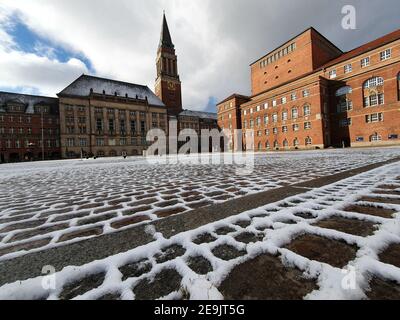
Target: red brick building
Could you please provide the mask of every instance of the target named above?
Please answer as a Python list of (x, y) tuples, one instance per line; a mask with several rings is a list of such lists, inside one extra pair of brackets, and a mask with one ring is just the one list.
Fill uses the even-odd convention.
[(60, 150), (60, 135), (59, 126), (58, 99), (45, 97), (10, 93), (0, 92), (0, 163), (9, 162), (26, 161), (48, 159), (57, 159), (61, 157)]
[[(400, 132), (400, 29), (394, 32), (346, 53), (344, 53), (314, 29), (310, 28), (251, 64), (252, 96), (240, 101), (233, 99), (236, 95), (231, 96), (217, 105), (219, 125), (225, 128), (239, 123), (238, 128), (243, 128), (245, 138), (247, 129), (254, 129), (254, 146), (244, 146), (248, 149), (263, 150), (282, 150), (350, 146), (354, 147), (361, 146), (400, 144), (399, 136)], [(235, 121), (227, 121), (226, 114), (231, 117), (236, 114)]]

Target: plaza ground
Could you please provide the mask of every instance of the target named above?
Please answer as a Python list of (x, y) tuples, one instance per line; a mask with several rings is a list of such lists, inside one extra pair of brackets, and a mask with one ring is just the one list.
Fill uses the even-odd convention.
[[(236, 165), (213, 164), (193, 165), (187, 159), (180, 164), (156, 164), (141, 158), (62, 161), (5, 165), (0, 166), (0, 299), (156, 299), (160, 298), (175, 299), (304, 299), (331, 299), (400, 298), (400, 148), (372, 148), (355, 150), (333, 150), (281, 153), (261, 153), (255, 155), (254, 171), (245, 176), (238, 174)], [(42, 267), (50, 264), (56, 268), (56, 287), (46, 291), (42, 285)], [(356, 283), (349, 288), (343, 288), (343, 279), (353, 268), (355, 272)]]

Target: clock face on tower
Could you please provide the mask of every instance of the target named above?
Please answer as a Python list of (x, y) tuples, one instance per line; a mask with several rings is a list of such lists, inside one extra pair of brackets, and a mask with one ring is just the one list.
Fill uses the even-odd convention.
[(175, 83), (170, 81), (168, 81), (167, 86), (169, 90), (175, 91), (176, 87)]

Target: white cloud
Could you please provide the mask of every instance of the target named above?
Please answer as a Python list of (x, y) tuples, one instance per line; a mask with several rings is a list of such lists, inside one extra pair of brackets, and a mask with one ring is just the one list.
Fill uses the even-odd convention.
[[(393, 30), (397, 17), (391, 7), (395, 5), (397, 0), (387, 0), (388, 4), (382, 7), (379, 0), (371, 0), (368, 6), (364, 6), (362, 0), (352, 0), (357, 7), (358, 20), (364, 27), (356, 32), (345, 32), (341, 27), (341, 6), (347, 1), (293, 0), (217, 0), (150, 0), (146, 1), (132, 0), (66, 0), (62, 1), (46, 0), (0, 0), (0, 21), (3, 13), (18, 12), (21, 19), (31, 30), (57, 45), (82, 54), (87, 57), (98, 75), (147, 85), (153, 89), (155, 78), (155, 61), (161, 25), (162, 9), (166, 10), (171, 34), (177, 50), (179, 70), (182, 82), (183, 98), (186, 107), (201, 109), (206, 107), (209, 97), (213, 96), (220, 100), (235, 91), (244, 94), (250, 94), (249, 63), (289, 38), (312, 25), (338, 45), (371, 40), (371, 30), (365, 22), (373, 11), (380, 11), (392, 23), (372, 29), (377, 37)], [(64, 64), (55, 60), (50, 49), (37, 47), (37, 57), (20, 53), (8, 56), (10, 66), (0, 62), (2, 73), (0, 81), (4, 83), (10, 81), (16, 86), (26, 85), (37, 86), (42, 90), (53, 94), (63, 86), (69, 85), (69, 79), (86, 69), (80, 61), (72, 60)], [(10, 45), (10, 40), (0, 26), (0, 44), (5, 52), (6, 44)]]

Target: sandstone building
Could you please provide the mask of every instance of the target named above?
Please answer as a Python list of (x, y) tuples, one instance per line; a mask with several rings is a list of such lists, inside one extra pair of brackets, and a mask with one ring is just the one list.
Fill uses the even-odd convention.
[(58, 94), (58, 98), (54, 98), (7, 93), (0, 93), (0, 162), (7, 162), (65, 158), (117, 156), (129, 156), (142, 155), (149, 145), (145, 138), (149, 130), (155, 128), (161, 129), (168, 135), (169, 122), (174, 121), (178, 131), (189, 127), (200, 134), (201, 130), (218, 128), (217, 115), (212, 113), (184, 110), (182, 106), (182, 89), (179, 75), (177, 58), (165, 15), (164, 13), (156, 63), (157, 75), (154, 93), (146, 86), (86, 75), (82, 75)]
[(252, 95), (248, 97), (235, 94), (217, 104), (218, 114), (218, 122), (221, 128), (233, 130), (236, 128), (243, 129), (243, 138), (252, 132), (245, 133), (249, 129), (254, 130), (254, 145), (244, 147), (255, 150), (282, 150), (349, 146), (353, 147), (400, 144), (400, 30), (396, 31), (348, 52), (343, 52), (312, 27), (300, 34), (251, 64), (251, 75)]

